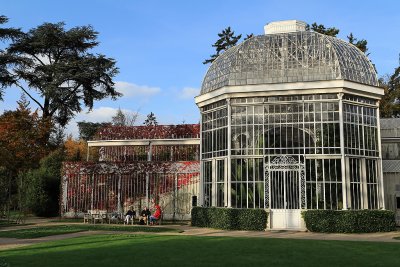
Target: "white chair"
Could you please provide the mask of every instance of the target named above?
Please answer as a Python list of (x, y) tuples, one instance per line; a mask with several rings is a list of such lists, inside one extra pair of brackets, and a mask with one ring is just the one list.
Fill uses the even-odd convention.
[(90, 223), (91, 221), (91, 215), (88, 211), (88, 213), (85, 213), (83, 219), (85, 224), (86, 223)]
[(99, 210), (101, 211), (97, 211), (94, 215), (93, 213), (93, 222), (95, 225), (96, 221), (102, 222), (101, 223), (103, 224), (104, 222), (107, 218), (107, 211), (105, 210)]

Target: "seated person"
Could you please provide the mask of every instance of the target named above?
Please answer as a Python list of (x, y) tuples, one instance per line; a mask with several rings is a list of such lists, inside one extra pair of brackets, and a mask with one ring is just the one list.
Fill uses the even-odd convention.
[(150, 225), (153, 225), (156, 221), (160, 219), (161, 215), (161, 209), (159, 205), (157, 205), (155, 206), (156, 210), (153, 215), (150, 216)]
[(144, 208), (141, 212), (139, 219), (140, 220), (140, 224), (147, 224), (148, 222), (148, 220), (151, 214), (149, 209), (146, 207), (144, 207)]
[(125, 215), (125, 222), (128, 224), (131, 219), (132, 221), (135, 215), (135, 211), (131, 211), (133, 210), (130, 208)]

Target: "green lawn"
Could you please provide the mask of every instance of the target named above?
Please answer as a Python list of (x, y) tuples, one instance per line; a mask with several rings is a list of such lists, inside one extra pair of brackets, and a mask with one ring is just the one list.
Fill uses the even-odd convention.
[(107, 266), (223, 266), (321, 266), (325, 267), (334, 266), (363, 266), (400, 266), (400, 243), (394, 243), (299, 240), (259, 238), (206, 237), (192, 236), (166, 236), (148, 235), (120, 234), (118, 235), (103, 235), (89, 236), (50, 242), (6, 251), (0, 251), (0, 266), (39, 266), (43, 267), (48, 266), (94, 266), (98, 267)]
[[(57, 219), (50, 220), (50, 222), (61, 223), (82, 223), (84, 219), (80, 218), (55, 218)], [(186, 225), (190, 222), (188, 221), (177, 221), (167, 220), (163, 220), (162, 223), (162, 225)], [(139, 225), (139, 220), (136, 219), (134, 223), (134, 225)]]
[(85, 231), (98, 230), (107, 231), (142, 232), (168, 232), (173, 231), (177, 232), (177, 230), (173, 229), (156, 227), (140, 226), (108, 225), (84, 225), (58, 225), (41, 227), (37, 227), (26, 229), (22, 229), (6, 231), (0, 231), (0, 237), (18, 238), (20, 239), (35, 238), (47, 236), (64, 234)]
[(83, 219), (81, 218), (56, 218), (58, 219), (54, 219), (49, 222), (65, 223), (82, 223), (83, 221)]
[[(1, 230), (6, 228), (9, 227), (23, 226), (32, 225), (30, 224), (26, 224), (28, 223), (22, 224), (18, 224), (12, 221), (0, 220), (0, 228)], [(1, 267), (1, 264), (0, 266)]]

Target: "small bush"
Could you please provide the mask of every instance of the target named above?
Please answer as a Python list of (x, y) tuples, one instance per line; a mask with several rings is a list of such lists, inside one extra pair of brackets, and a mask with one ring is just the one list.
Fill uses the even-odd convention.
[(315, 232), (338, 233), (360, 233), (383, 232), (393, 231), (396, 229), (395, 216), (394, 211), (380, 210), (345, 210), (341, 211), (327, 210), (308, 210), (302, 212), (306, 227), (310, 231)]
[(61, 166), (64, 155), (62, 150), (56, 150), (40, 161), (40, 167), (21, 174), (20, 178), (22, 179), (20, 188), (19, 188), (21, 196), (22, 207), (27, 209), (38, 216), (50, 217), (55, 216), (59, 213), (59, 198), (60, 192), (61, 170)]
[(207, 208), (201, 207), (194, 207), (191, 212), (191, 225), (199, 227), (207, 227), (219, 229), (230, 230), (245, 230), (262, 231), (266, 228), (267, 222), (268, 214), (265, 210), (261, 209), (244, 209), (222, 208), (211, 207)]

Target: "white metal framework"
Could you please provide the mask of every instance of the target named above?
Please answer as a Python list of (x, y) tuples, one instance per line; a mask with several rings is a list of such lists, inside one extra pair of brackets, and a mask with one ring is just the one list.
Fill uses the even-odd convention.
[(366, 56), (355, 47), (342, 40), (314, 32), (304, 31), (256, 36), (230, 49), (215, 60), (207, 72), (202, 85), (201, 95), (225, 86), (284, 83), (289, 82), (323, 81), (334, 80), (348, 80), (375, 86), (378, 84), (374, 68)]
[(377, 86), (376, 74), (370, 62), (360, 50), (343, 41), (311, 32), (294, 32), (254, 37), (227, 51), (212, 64), (204, 80), (200, 96), (196, 97), (196, 102), (201, 111), (201, 161), (202, 205), (209, 206), (244, 208), (265, 208), (271, 211), (270, 228), (301, 228), (300, 211), (306, 209), (377, 209), (385, 207), (383, 201), (378, 102), (384, 91)]

